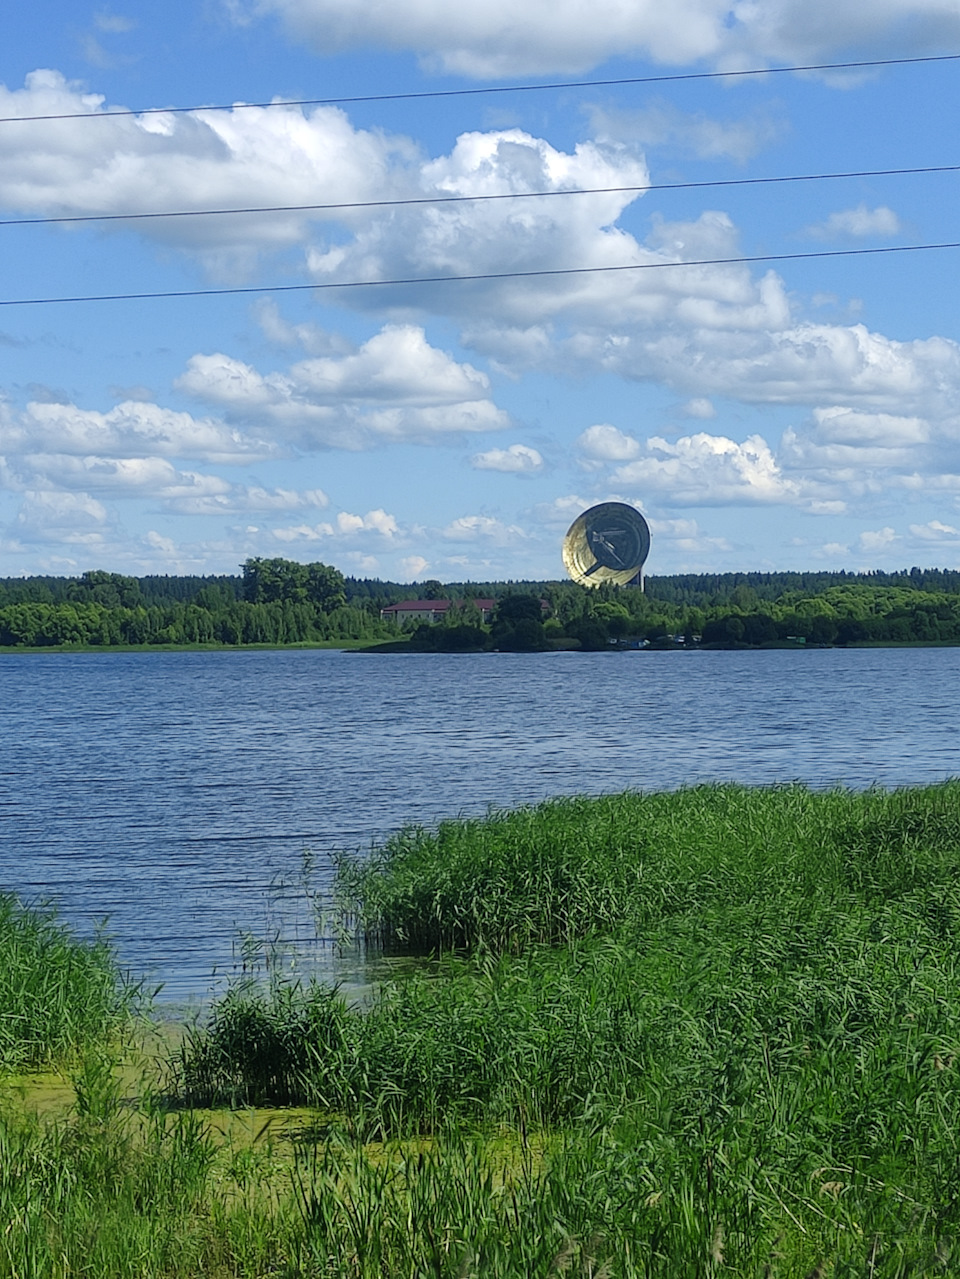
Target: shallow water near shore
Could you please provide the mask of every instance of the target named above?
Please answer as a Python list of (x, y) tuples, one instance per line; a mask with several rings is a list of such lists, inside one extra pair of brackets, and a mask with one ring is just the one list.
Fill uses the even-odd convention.
[(559, 794), (666, 789), (715, 779), (767, 785), (798, 780), (815, 787), (925, 784), (960, 773), (960, 648), (566, 654), (372, 655), (312, 650), (1, 655), (0, 887), (57, 902), (65, 919), (87, 932), (106, 917), (124, 966), (163, 986), (162, 998), (181, 1006), (197, 1005), (228, 974), (259, 959), (255, 947), (238, 945), (238, 935), (280, 940), (332, 978), (358, 989), (376, 976), (355, 956), (312, 947), (318, 913), (324, 915), (336, 851), (362, 849), (401, 826), (528, 803)]

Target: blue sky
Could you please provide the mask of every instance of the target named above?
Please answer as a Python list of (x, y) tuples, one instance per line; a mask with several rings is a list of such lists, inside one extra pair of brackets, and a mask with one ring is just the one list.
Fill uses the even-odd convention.
[[(0, 300), (241, 287), (251, 294), (0, 307), (0, 575), (75, 574), (96, 566), (129, 573), (232, 572), (251, 554), (327, 561), (347, 573), (406, 581), (560, 577), (562, 533), (584, 506), (613, 498), (638, 505), (652, 526), (649, 572), (960, 566), (960, 250), (702, 267), (697, 260), (958, 241), (958, 173), (574, 195), (329, 212), (252, 214), (75, 225), (4, 226)], [(525, 0), (218, 0), (101, 6), (43, 0), (5, 14), (0, 77), (0, 129), (0, 218), (14, 219), (552, 192), (955, 164), (960, 62), (301, 107), (290, 101), (960, 53), (960, 11), (953, 0), (770, 0), (762, 5), (695, 0)], [(652, 270), (456, 283), (273, 292), (269, 287), (654, 263)], [(118, 116), (108, 110), (264, 102), (268, 108)], [(82, 119), (16, 122), (62, 112)]]

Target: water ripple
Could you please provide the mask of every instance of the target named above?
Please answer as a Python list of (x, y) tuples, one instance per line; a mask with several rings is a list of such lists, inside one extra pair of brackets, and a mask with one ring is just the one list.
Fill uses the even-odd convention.
[(955, 711), (960, 693), (960, 650), (956, 649), (520, 655), (370, 656), (323, 651), (0, 655), (4, 755), (0, 781), (0, 884), (26, 896), (56, 899), (68, 919), (86, 929), (107, 915), (125, 965), (165, 982), (168, 996), (181, 998), (206, 991), (213, 972), (230, 968), (238, 928), (309, 938), (315, 923), (299, 887), (304, 849), (310, 849), (321, 889), (338, 848), (362, 849), (405, 823), (429, 824), (450, 814), (475, 814), (559, 794), (666, 788), (706, 780), (860, 786), (924, 783), (960, 773)]

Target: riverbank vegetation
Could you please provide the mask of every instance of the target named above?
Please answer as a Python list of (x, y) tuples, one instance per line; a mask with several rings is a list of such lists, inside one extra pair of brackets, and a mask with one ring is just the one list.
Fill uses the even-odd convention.
[[(552, 1276), (897, 1276), (955, 1274), (960, 1246), (960, 782), (918, 789), (859, 793), (707, 786), (663, 794), (574, 798), (396, 833), (366, 858), (344, 857), (337, 880), (344, 924), (365, 945), (422, 957), (415, 974), (386, 984), (361, 1007), (322, 985), (245, 980), (230, 988), (135, 1096), (122, 1095), (103, 1052), (81, 1054), (73, 1113), (44, 1123), (0, 1107), (0, 1275)], [(232, 1145), (221, 1106), (251, 1107), (251, 1139)]]
[(519, 1150), (535, 1142), (535, 1200), (548, 1208), (550, 1247), (522, 1269), (524, 1212), (486, 1208), (493, 1223), (483, 1228), (463, 1210), (441, 1224), (456, 1244), (438, 1273), (460, 1274), (478, 1235), (517, 1257), (516, 1268), (475, 1273), (548, 1273), (566, 1247), (612, 1275), (948, 1273), (960, 1221), (960, 1066), (960, 784), (891, 793), (702, 787), (671, 794), (561, 800), (518, 811), (399, 833), (367, 859), (344, 861), (339, 880), (345, 903), (367, 941), (436, 959), (424, 975), (387, 987), (367, 1010), (351, 1009), (332, 991), (284, 986), (230, 994), (182, 1054), (178, 1087), (196, 1102), (298, 1099), (339, 1115), (358, 1141), (446, 1140), (451, 1130), (512, 1134)]
[[(597, 650), (625, 643), (656, 647), (896, 644), (960, 644), (960, 571), (915, 569), (899, 574), (810, 573), (682, 575), (647, 578), (644, 592), (634, 588), (588, 590), (568, 582), (422, 583), (415, 586), (346, 577), (324, 564), (303, 564), (279, 559), (248, 559), (239, 576), (134, 578), (98, 570), (73, 578), (0, 579), (0, 647), (24, 648), (326, 644), (403, 644), (415, 650), (445, 652), (492, 648), (532, 651), (562, 648)], [(453, 601), (442, 623), (398, 626), (381, 617), (381, 609), (417, 593)], [(492, 625), (484, 624), (472, 601), (479, 597), (498, 601)]]
[(77, 938), (58, 920), (52, 908), (24, 905), (9, 893), (0, 893), (0, 1070), (17, 1071), (67, 1064), (88, 1050), (111, 1041), (129, 1021), (140, 991), (121, 974), (110, 946), (102, 936), (86, 941)]

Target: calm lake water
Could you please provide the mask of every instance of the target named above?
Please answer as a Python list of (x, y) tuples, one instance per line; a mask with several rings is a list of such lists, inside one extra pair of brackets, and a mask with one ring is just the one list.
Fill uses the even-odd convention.
[(299, 888), (306, 849), (321, 891), (338, 849), (363, 849), (401, 825), (525, 803), (560, 794), (666, 788), (715, 779), (765, 784), (801, 780), (817, 787), (922, 784), (960, 773), (960, 649), (914, 649), (517, 655), (365, 655), (326, 651), (0, 655), (0, 885), (25, 897), (54, 899), (67, 920), (86, 930), (105, 916), (125, 966), (164, 983), (163, 998), (201, 998), (234, 963), (238, 928), (263, 937), (275, 929), (304, 943), (313, 933), (312, 914)]

